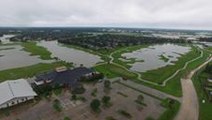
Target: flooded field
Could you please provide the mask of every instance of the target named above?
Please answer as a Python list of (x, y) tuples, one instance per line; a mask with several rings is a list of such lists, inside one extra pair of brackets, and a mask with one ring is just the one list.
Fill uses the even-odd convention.
[(178, 60), (178, 59), (181, 55), (186, 53), (190, 51), (191, 48), (190, 47), (182, 46), (171, 44), (164, 44), (162, 45), (157, 45), (151, 46), (147, 48), (145, 48), (131, 52), (132, 53), (126, 53), (122, 54), (123, 57), (127, 59), (131, 59), (134, 58), (137, 60), (142, 60), (145, 62), (136, 62), (133, 64), (130, 65), (133, 67), (129, 68), (134, 71), (142, 72), (146, 72), (146, 71), (155, 69), (166, 66), (167, 65), (174, 64), (172, 63)]
[(48, 63), (53, 61), (48, 61), (42, 60), (37, 56), (30, 56), (30, 53), (26, 52), (22, 50), (23, 48), (19, 45), (8, 45), (6, 46), (0, 46), (0, 70), (3, 70), (15, 68), (28, 66), (40, 63)]
[(212, 42), (199, 42), (202, 43), (208, 46), (212, 47)]
[(86, 67), (91, 67), (95, 65), (97, 63), (102, 61), (100, 57), (96, 55), (91, 54), (86, 52), (75, 49), (65, 47), (57, 43), (57, 41), (42, 41), (37, 44), (40, 46), (42, 46), (46, 48), (52, 53), (52, 57), (56, 57), (67, 62), (71, 62), (76, 66), (80, 66), (82, 64)]
[(3, 44), (11, 43), (12, 42), (8, 39), (15, 36), (16, 35), (14, 35), (2, 35), (4, 36), (0, 37), (0, 40), (2, 41), (2, 45)]

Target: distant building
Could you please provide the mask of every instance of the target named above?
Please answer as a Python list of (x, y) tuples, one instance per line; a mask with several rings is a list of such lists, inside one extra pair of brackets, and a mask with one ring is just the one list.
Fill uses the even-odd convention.
[(33, 98), (38, 95), (33, 91), (33, 90), (27, 81), (23, 79), (18, 79), (20, 80), (11, 80), (0, 83), (0, 109), (9, 107), (15, 105), (19, 103), (25, 102), (25, 101), (33, 99)]
[(73, 69), (68, 69), (65, 67), (60, 67), (58, 68), (57, 68), (53, 71), (46, 73), (41, 74), (37, 76), (36, 77), (35, 82), (34, 80), (35, 85), (39, 86), (45, 84), (56, 85), (65, 86), (73, 88), (77, 87), (79, 84), (79, 80), (83, 77), (89, 77), (96, 73), (94, 72), (90, 69), (84, 67), (80, 67)]

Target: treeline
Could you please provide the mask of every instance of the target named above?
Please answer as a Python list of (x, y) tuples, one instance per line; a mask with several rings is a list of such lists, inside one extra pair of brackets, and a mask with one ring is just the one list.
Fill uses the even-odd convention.
[(212, 37), (208, 38), (204, 38), (206, 37), (202, 38), (199, 38), (199, 41), (212, 42)]
[(205, 67), (205, 72), (209, 74), (209, 76), (210, 74), (212, 78), (212, 62), (211, 64), (207, 64), (206, 69)]
[[(82, 34), (89, 34), (86, 32), (92, 32), (94, 33), (98, 31), (100, 29), (96, 28), (25, 28), (21, 29), (16, 29), (12, 30), (15, 31), (12, 33), (17, 35), (10, 39), (12, 41), (21, 41), (38, 40), (56, 40), (62, 38), (66, 38), (75, 37)], [(4, 31), (4, 33), (6, 32), (7, 32), (11, 33), (8, 31)], [(1, 30), (0, 28), (0, 34), (1, 32), (2, 34)]]
[(101, 35), (94, 35), (90, 36), (86, 35), (87, 36), (81, 36), (65, 38), (60, 38), (57, 40), (61, 43), (70, 44), (80, 46), (85, 48), (96, 49), (106, 48), (108, 49), (123, 46), (127, 46), (144, 44), (157, 43), (181, 43), (192, 42), (190, 41), (186, 41), (183, 39), (173, 39), (154, 37), (134, 36), (130, 35), (119, 35), (107, 34), (103, 34)]

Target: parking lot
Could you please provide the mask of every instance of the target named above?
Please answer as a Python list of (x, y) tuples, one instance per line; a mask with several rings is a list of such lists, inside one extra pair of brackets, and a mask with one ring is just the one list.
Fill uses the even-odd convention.
[[(10, 111), (10, 115), (6, 117), (1, 113), (0, 119), (5, 120), (17, 120), (15, 119), (24, 120), (63, 120), (66, 115), (73, 120), (104, 120), (110, 116), (118, 120), (126, 120), (130, 119), (122, 115), (117, 112), (119, 110), (124, 110), (131, 114), (133, 120), (144, 120), (149, 117), (156, 119), (166, 110), (160, 105), (161, 101), (152, 97), (137, 91), (115, 82), (115, 83), (111, 84), (111, 90), (105, 90), (103, 82), (101, 82), (94, 84), (84, 84), (86, 91), (82, 94), (77, 96), (83, 96), (86, 100), (85, 102), (81, 101), (72, 101), (71, 98), (72, 94), (68, 90), (64, 91), (58, 96), (54, 95), (53, 94), (50, 100), (44, 99), (44, 98), (35, 104), (36, 103), (30, 103), (26, 105), (16, 106)], [(108, 108), (100, 107), (101, 111), (100, 113), (96, 113), (91, 110), (90, 104), (93, 99), (97, 99), (101, 100), (104, 95), (111, 97), (111, 102), (112, 106)], [(56, 98), (59, 100), (62, 107), (62, 111), (60, 112), (56, 111), (53, 107), (53, 102)], [(143, 102), (147, 105), (142, 105), (135, 102), (135, 101), (140, 93), (144, 98)], [(95, 89), (97, 90), (96, 97), (92, 96), (91, 94)]]

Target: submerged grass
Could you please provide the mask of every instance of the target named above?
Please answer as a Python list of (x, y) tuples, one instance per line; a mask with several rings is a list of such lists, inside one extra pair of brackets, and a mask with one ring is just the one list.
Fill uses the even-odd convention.
[(24, 48), (22, 49), (24, 50), (31, 53), (31, 55), (39, 55), (41, 59), (46, 60), (52, 59), (51, 56), (51, 52), (50, 52), (45, 48), (41, 46), (39, 46), (35, 43), (37, 42), (24, 42), (21, 44)]

